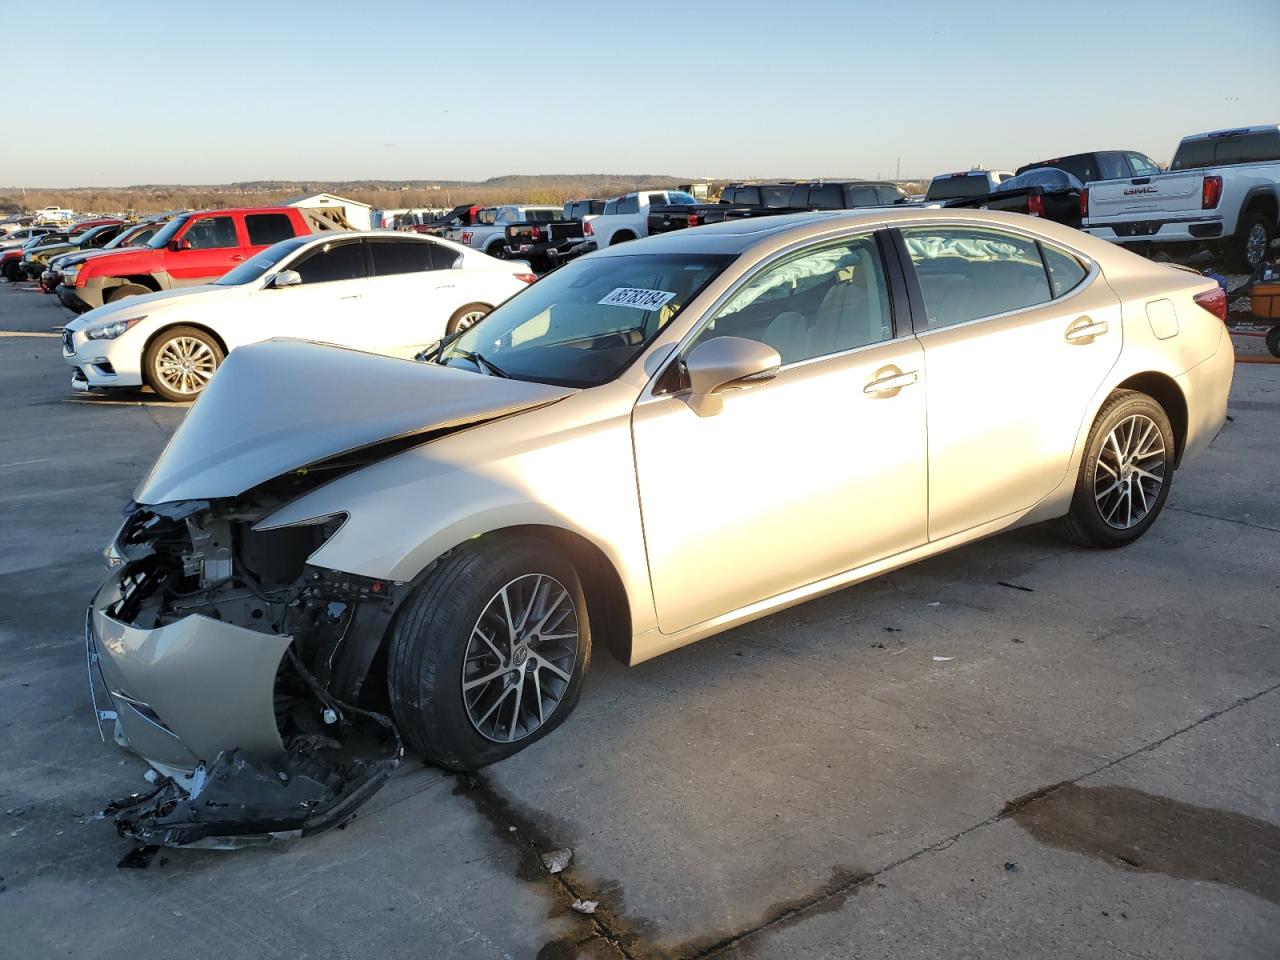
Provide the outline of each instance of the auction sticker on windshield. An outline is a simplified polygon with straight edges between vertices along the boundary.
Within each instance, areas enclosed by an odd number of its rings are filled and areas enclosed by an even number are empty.
[[[666,304],[677,295],[672,292],[635,288],[616,288],[598,302],[599,305],[621,306],[645,310],[655,310]]]

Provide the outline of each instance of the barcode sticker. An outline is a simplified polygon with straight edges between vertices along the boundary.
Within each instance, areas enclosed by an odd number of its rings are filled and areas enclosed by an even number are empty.
[[[599,305],[620,306],[644,310],[657,310],[674,298],[676,294],[672,292],[635,288],[616,288],[598,302]]]

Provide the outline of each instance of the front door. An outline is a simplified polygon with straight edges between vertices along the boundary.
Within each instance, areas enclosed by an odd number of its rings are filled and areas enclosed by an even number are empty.
[[[245,251],[237,230],[234,216],[222,214],[205,216],[192,220],[176,239],[178,250],[166,253],[165,264],[172,286],[179,287],[209,282],[236,266],[245,259]]]
[[[924,543],[927,511],[925,416],[922,353],[903,316],[895,327],[884,263],[875,236],[864,234],[807,248],[765,267],[740,287],[682,351],[684,357],[699,343],[719,335],[756,339],[777,349],[784,363],[776,378],[725,395],[720,412],[702,416],[691,407],[682,383],[636,405],[633,432],[645,537],[660,629],[671,633]]]
[[[347,346],[366,347],[369,337],[366,329],[371,319],[365,314],[365,296],[368,287],[364,245],[360,239],[338,237],[313,247],[284,265],[284,269],[296,271],[301,278],[301,284],[277,288],[268,285],[251,293],[245,310],[235,320],[236,334],[245,344],[281,336]]]
[[[1119,300],[1100,274],[1068,251],[1015,232],[985,227],[923,226],[901,229],[928,319],[917,328],[927,376],[929,471],[929,536],[932,541],[1029,508],[1050,493],[1064,479],[1086,409],[1119,356],[1122,330]]]

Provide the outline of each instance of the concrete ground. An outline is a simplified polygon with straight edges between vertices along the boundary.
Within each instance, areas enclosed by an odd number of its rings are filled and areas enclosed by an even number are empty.
[[[0,952],[22,957],[429,958],[707,957],[794,958],[1268,958],[1280,953],[1280,366],[1238,364],[1229,424],[1207,454],[1177,474],[1168,509],[1149,535],[1131,548],[1106,554],[1067,546],[1039,527],[995,538],[705,641],[632,670],[598,656],[577,713],[553,736],[477,777],[459,778],[410,760],[347,828],[281,847],[233,852],[162,851],[145,870],[116,867],[129,848],[96,813],[106,800],[143,788],[141,762],[100,741],[90,714],[81,631],[84,605],[103,572],[99,556],[130,492],[185,412],[142,393],[115,400],[72,394],[54,330],[68,315],[26,285],[0,285],[0,561]],[[575,851],[571,868],[554,879],[538,866],[538,854],[559,846]],[[599,901],[594,917],[572,911],[574,899]]]

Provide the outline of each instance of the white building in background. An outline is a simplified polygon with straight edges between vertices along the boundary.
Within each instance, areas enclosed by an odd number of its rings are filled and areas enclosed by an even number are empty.
[[[326,193],[318,193],[291,198],[284,201],[284,205],[302,208],[325,208],[342,209],[346,219],[355,230],[370,230],[373,226],[371,205]]]

